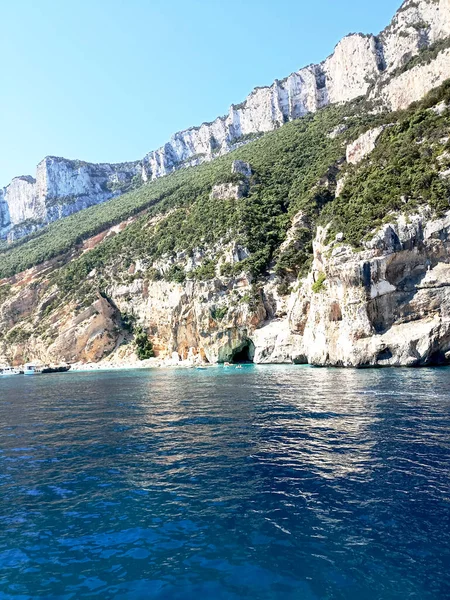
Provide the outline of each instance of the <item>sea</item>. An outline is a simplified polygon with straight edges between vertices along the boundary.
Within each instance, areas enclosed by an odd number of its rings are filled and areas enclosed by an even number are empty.
[[[244,366],[240,369],[219,367],[204,370],[160,369],[0,377],[0,600],[99,598],[103,599],[226,600],[250,599],[317,600],[450,600],[450,369],[343,370],[292,366]]]

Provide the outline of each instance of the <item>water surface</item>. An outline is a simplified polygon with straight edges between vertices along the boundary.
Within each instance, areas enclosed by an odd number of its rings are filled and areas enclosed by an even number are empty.
[[[314,369],[302,367],[245,367],[241,370],[220,368],[203,371],[140,371],[66,374],[0,379],[0,599],[153,598],[162,599],[405,600],[450,599],[450,378],[449,369],[366,371]]]

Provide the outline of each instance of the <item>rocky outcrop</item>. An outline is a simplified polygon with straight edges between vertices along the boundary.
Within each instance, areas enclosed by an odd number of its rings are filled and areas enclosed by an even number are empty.
[[[214,185],[211,192],[211,199],[228,200],[236,200],[244,198],[248,193],[250,188],[249,179],[252,174],[252,170],[250,164],[236,159],[232,164],[231,175],[237,180],[233,181]]]
[[[415,366],[446,363],[450,347],[450,266],[448,256],[450,244],[450,212],[445,218],[432,221],[426,210],[420,214],[409,218],[400,217],[382,228],[367,245],[367,250],[357,253],[336,241],[326,245],[326,229],[319,229],[314,246],[314,264],[311,272],[301,289],[289,318],[291,329],[302,333],[304,351],[309,364],[359,367],[376,366]],[[320,290],[313,292],[313,283],[320,276],[323,283]]]
[[[308,276],[286,296],[279,295],[274,275],[257,288],[245,274],[229,277],[218,276],[207,282],[188,280],[184,285],[162,281],[145,282],[139,275],[139,265],[135,265],[135,279],[130,283],[113,285],[106,289],[109,300],[99,297],[82,311],[73,306],[58,306],[48,311],[57,298],[53,289],[43,290],[27,277],[16,281],[18,287],[0,309],[0,329],[9,332],[7,338],[0,342],[0,357],[3,361],[20,363],[24,357],[43,362],[115,361],[135,356],[130,336],[121,324],[121,316],[130,315],[148,333],[158,358],[173,363],[175,357],[179,360],[216,362],[247,360],[257,363],[306,363],[318,366],[366,367],[413,366],[450,363],[450,212],[441,219],[433,219],[430,211],[425,209],[419,214],[395,218],[375,233],[362,252],[356,252],[343,244],[341,234],[329,243],[327,228],[319,228],[314,243],[314,261]],[[237,265],[245,257],[230,246],[221,251]],[[27,328],[35,334],[27,338]],[[45,325],[45,333],[37,334]]]
[[[379,137],[386,127],[381,126],[376,128],[369,130],[360,136],[352,143],[347,146],[346,153],[346,159],[349,164],[356,165],[374,150]]]
[[[382,49],[385,66],[388,73],[402,66],[419,51],[450,35],[450,0],[406,0],[394,16],[389,26],[380,34],[379,39]]]
[[[0,191],[0,232],[12,239],[28,233],[43,225],[88,207],[105,201],[123,192],[141,179],[141,167],[139,163],[107,164],[94,164],[53,157],[47,157],[37,166],[36,177],[24,176],[13,179],[10,185]]]
[[[213,186],[211,193],[211,198],[215,199],[224,200],[233,200],[242,199],[247,193],[248,189],[248,185],[243,182],[238,183],[228,183],[220,184]]]
[[[96,362],[113,351],[123,337],[118,326],[120,322],[116,309],[106,299],[99,296],[90,306],[74,317],[69,316],[58,330],[58,335],[49,348],[54,363],[66,362],[71,363],[79,361],[84,362]]]
[[[399,74],[395,77],[389,77],[381,80],[370,95],[371,99],[379,101],[382,106],[391,111],[401,110],[407,108],[412,102],[419,101],[427,93],[440,85],[450,77],[450,48],[440,52],[434,60],[420,64]]]
[[[365,94],[380,106],[394,110],[403,108],[450,77],[450,49],[445,49],[433,58],[402,73],[404,66],[421,51],[450,36],[450,0],[405,0],[390,24],[379,36],[356,34],[349,35],[339,42],[333,54],[320,64],[307,66],[281,80],[276,80],[271,86],[255,88],[241,104],[231,106],[228,114],[211,122],[176,133],[164,146],[146,155],[142,161],[120,165],[97,165],[49,157],[38,166],[36,178],[24,177],[17,178],[0,193],[0,237],[19,237],[49,222],[111,198],[128,189],[133,178],[152,180],[184,167],[196,165],[222,155],[262,134],[332,103],[347,102]]]
[[[252,170],[251,165],[247,162],[240,160],[234,160],[232,164],[232,166],[231,170],[232,174],[238,174],[248,179],[252,176]]]
[[[0,357],[4,363],[22,364],[30,360],[44,364],[54,364],[84,362],[97,362],[112,352],[126,338],[127,332],[120,329],[120,316],[115,307],[107,300],[99,295],[92,303],[80,311],[73,305],[60,305],[55,288],[49,288],[45,281],[38,286],[33,278],[25,285],[20,285],[9,301],[0,306],[0,320],[3,333],[8,332],[7,337],[0,336]],[[45,330],[41,325],[45,320]]]

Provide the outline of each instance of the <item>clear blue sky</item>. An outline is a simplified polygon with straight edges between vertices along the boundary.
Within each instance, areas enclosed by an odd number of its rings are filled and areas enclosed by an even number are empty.
[[[0,186],[6,185],[13,176],[35,173],[35,165],[48,154],[97,162],[117,162],[136,159],[163,144],[174,132],[226,113],[231,103],[241,102],[254,86],[270,84],[275,78],[281,78],[309,63],[321,61],[330,54],[341,37],[350,32],[377,32],[389,22],[402,0],[380,0],[373,2],[357,0],[96,0],[0,0]]]

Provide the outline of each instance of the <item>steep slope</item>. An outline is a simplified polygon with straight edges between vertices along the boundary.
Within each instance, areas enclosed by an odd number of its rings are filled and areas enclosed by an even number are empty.
[[[0,355],[14,364],[35,358],[44,362],[135,359],[141,343],[150,345],[159,360],[179,358],[195,361],[252,360],[256,362],[307,362],[317,365],[372,366],[441,364],[448,362],[450,349],[449,247],[450,221],[450,83],[446,83],[419,103],[400,113],[373,113],[373,106],[362,100],[340,106],[330,106],[280,128],[218,160],[153,181],[135,191],[52,224],[38,236],[0,253],[0,289]],[[120,213],[123,200],[128,208]],[[24,263],[31,269],[21,273]]]
[[[281,80],[277,80],[269,87],[256,88],[243,103],[231,107],[227,116],[218,118],[213,122],[175,134],[168,144],[144,158],[145,178],[150,179],[166,174],[194,157],[195,162],[212,159],[215,155],[228,151],[237,142],[255,133],[271,131],[285,123],[333,103],[346,102],[367,94],[376,81],[380,86],[421,51],[450,36],[450,0],[406,0],[394,17],[391,24],[379,36],[355,34],[345,37],[336,47],[334,53],[319,65],[310,65]],[[384,91],[385,99],[391,109],[403,108],[396,99],[397,94],[409,92],[405,82],[397,91]],[[443,82],[450,74],[447,61],[444,76],[439,82],[428,80],[429,89],[422,89],[420,95],[410,101],[418,100],[429,90]]]
[[[46,157],[37,167],[35,178],[28,176],[16,177],[7,187],[0,191],[0,238],[8,235],[11,240],[28,234],[48,223],[79,211],[92,205],[100,203],[142,184],[141,169],[139,162],[112,165],[108,164],[93,164],[54,157]]]
[[[181,168],[200,164],[225,154],[260,135],[278,128],[284,124],[331,104],[351,101],[360,96],[367,95],[379,105],[394,110],[406,108],[411,101],[418,100],[431,89],[439,85],[450,76],[450,0],[406,0],[394,17],[391,24],[378,36],[358,34],[349,35],[337,45],[333,54],[319,65],[310,65],[267,87],[256,88],[241,104],[232,106],[228,114],[215,120],[177,133],[161,148],[148,154],[142,161],[120,165],[95,165],[49,157],[37,166],[36,182],[32,177],[18,177],[0,193],[0,238],[16,239],[37,229],[48,223],[92,205],[103,202],[145,181],[153,180]]]

